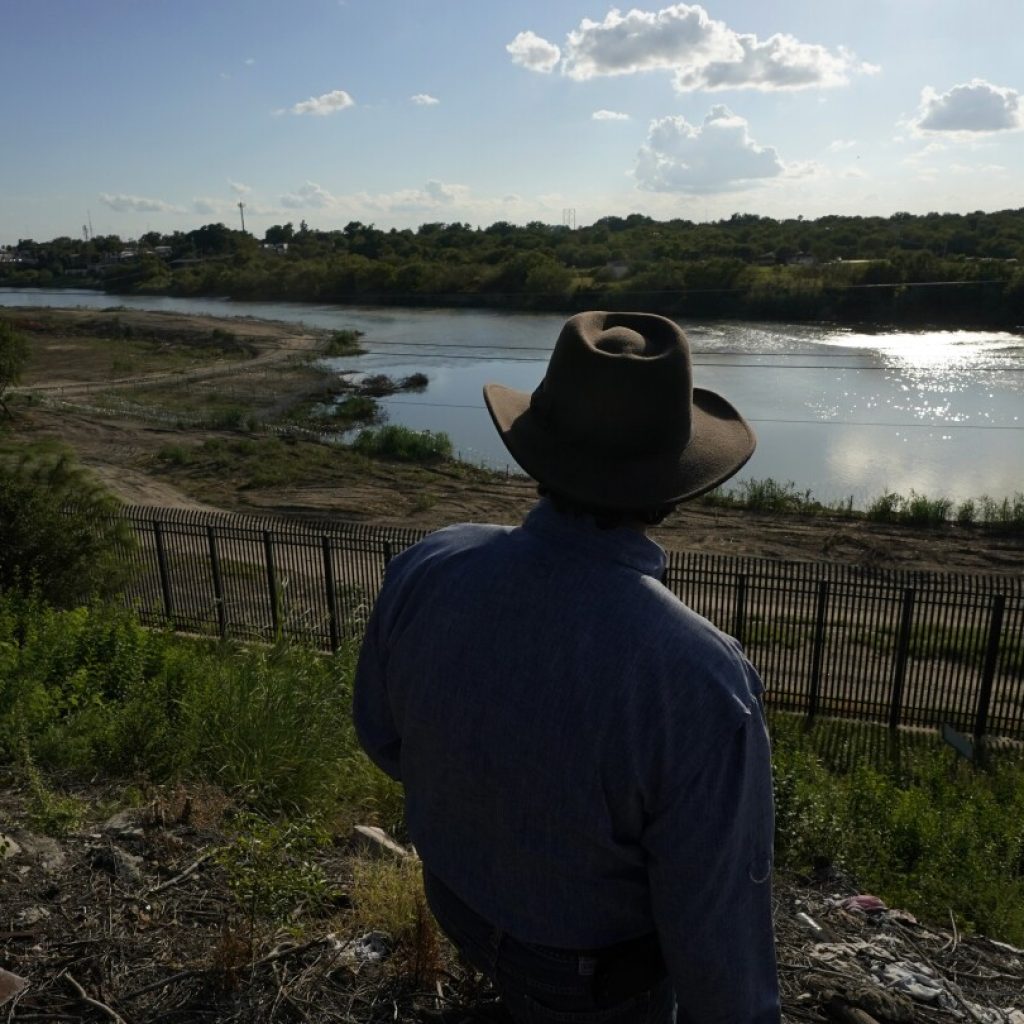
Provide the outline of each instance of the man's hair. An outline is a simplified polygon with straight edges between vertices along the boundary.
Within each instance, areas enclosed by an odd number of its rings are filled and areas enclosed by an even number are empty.
[[[621,509],[598,506],[566,496],[540,483],[537,489],[539,495],[548,499],[561,514],[573,517],[588,517],[593,519],[599,529],[612,529],[641,523],[647,526],[657,526],[676,508],[676,503],[669,503],[648,507]]]

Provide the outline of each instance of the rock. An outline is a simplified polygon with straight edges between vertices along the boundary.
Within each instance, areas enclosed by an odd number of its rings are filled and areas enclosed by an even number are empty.
[[[59,843],[51,837],[18,830],[17,839],[20,850],[17,856],[20,861],[30,864],[36,864],[46,872],[54,872],[65,865],[65,856]]]
[[[21,847],[17,844],[13,838],[3,833],[0,833],[0,861],[6,860],[18,856],[21,852]]]
[[[414,858],[414,854],[399,844],[383,830],[377,827],[357,825],[353,828],[352,847],[354,851],[374,859],[382,859],[389,856],[399,860]]]
[[[29,983],[26,979],[0,968],[0,1006],[4,1005],[27,987]]]
[[[139,813],[137,809],[128,808],[118,812],[109,818],[101,827],[101,833],[134,838],[143,837],[144,831],[139,822]]]
[[[142,880],[142,858],[131,854],[115,845],[111,844],[95,852],[92,862],[94,867],[107,871],[123,883],[130,885],[139,885]]]

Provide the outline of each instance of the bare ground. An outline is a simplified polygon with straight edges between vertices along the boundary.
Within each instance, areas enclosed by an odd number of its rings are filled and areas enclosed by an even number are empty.
[[[337,466],[264,487],[226,472],[174,471],[159,464],[158,453],[170,445],[191,449],[214,437],[258,436],[190,427],[172,428],[63,407],[16,406],[16,419],[9,427],[17,441],[56,439],[69,447],[125,502],[145,505],[212,508],[286,515],[303,515],[431,529],[459,521],[518,522],[535,499],[534,485],[526,478],[485,473],[452,465],[429,467],[337,459]],[[45,311],[46,323],[31,333],[33,354],[22,391],[50,394],[60,385],[71,402],[77,393],[100,386],[107,392],[176,381],[183,401],[202,388],[232,387],[242,376],[254,382],[248,394],[255,415],[277,415],[323,386],[295,365],[295,356],[315,354],[320,339],[294,324],[122,311],[116,314],[121,323],[130,324],[135,336],[171,346],[174,338],[190,338],[191,365],[169,371],[159,366],[160,344],[148,362],[145,353],[138,360],[149,368],[125,381],[111,381],[108,366],[97,365],[96,344],[81,321],[85,311]],[[789,560],[830,561],[868,567],[1020,575],[1024,564],[1024,537],[996,534],[980,528],[911,529],[836,516],[767,515],[705,505],[698,501],[681,507],[654,535],[665,547]],[[219,328],[245,342],[240,351],[212,352],[196,344]],[[18,311],[22,319],[44,311]]]

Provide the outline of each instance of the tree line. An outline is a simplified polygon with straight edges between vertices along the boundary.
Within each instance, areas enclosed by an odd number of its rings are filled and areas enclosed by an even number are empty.
[[[702,224],[680,219],[657,221],[644,215],[608,216],[580,229],[534,222],[519,226],[503,221],[481,228],[458,222],[425,223],[416,229],[383,229],[354,220],[339,230],[318,230],[304,222],[272,225],[262,238],[211,223],[189,232],[146,233],[133,245],[130,259],[118,259],[127,245],[118,236],[100,236],[83,243],[66,237],[43,243],[22,239],[15,250],[34,265],[0,264],[0,282],[7,284],[91,283],[112,291],[326,302],[487,306],[524,309],[641,308],[678,316],[944,324],[1014,327],[1024,323],[1024,208],[987,213],[913,215],[903,212],[887,217],[832,216],[781,220],[746,213]]]

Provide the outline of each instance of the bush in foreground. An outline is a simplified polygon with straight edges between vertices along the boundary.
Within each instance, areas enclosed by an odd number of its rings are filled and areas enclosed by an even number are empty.
[[[31,452],[17,455],[0,451],[0,590],[36,591],[52,604],[69,607],[94,597],[114,594],[123,581],[125,572],[123,551],[133,543],[128,523],[116,517],[117,501],[68,454]]]

